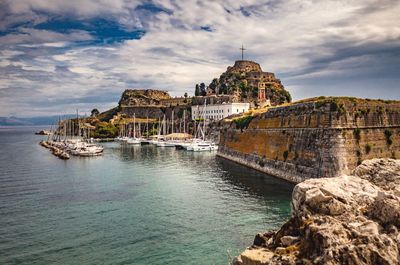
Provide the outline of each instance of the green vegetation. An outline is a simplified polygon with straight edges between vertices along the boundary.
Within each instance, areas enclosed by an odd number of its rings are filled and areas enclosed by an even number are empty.
[[[216,90],[219,84],[219,80],[218,78],[214,78],[210,84],[209,83],[209,88],[211,89],[213,93],[216,93]]]
[[[390,146],[393,142],[392,138],[392,134],[393,134],[391,130],[387,129],[386,129],[384,133],[386,138],[387,145],[389,145]]]
[[[119,107],[116,107],[106,111],[99,114],[95,117],[101,121],[103,121],[107,122],[111,119],[112,119],[114,115],[118,115],[116,114],[120,111]]]
[[[247,129],[249,125],[253,118],[253,116],[248,115],[250,116],[245,116],[238,118],[234,119],[233,121],[236,125],[236,129],[242,129],[240,130]]]
[[[372,148],[371,144],[367,143],[365,146],[365,150],[366,154],[369,154]]]
[[[280,102],[283,103],[288,102],[289,104],[292,100],[290,93],[286,90],[282,90],[284,89],[280,90],[277,90],[278,93],[280,97]]]
[[[118,129],[113,125],[111,123],[105,122],[100,122],[96,124],[96,128],[92,135],[95,138],[112,138],[116,137],[118,133]]]
[[[92,110],[91,113],[91,117],[95,117],[99,115],[100,113],[98,109],[96,108]]]
[[[289,153],[289,151],[287,150],[285,151],[284,151],[283,155],[284,161],[286,161],[288,157]]]
[[[346,111],[345,107],[343,103],[339,103],[335,100],[333,100],[330,107],[330,111],[336,111],[340,114],[342,114],[346,113]]]
[[[157,135],[158,133],[158,129],[154,128],[150,129],[148,133],[146,131],[143,135],[144,137],[148,137],[153,135]]]
[[[354,130],[354,134],[357,141],[359,141],[361,137],[361,132],[360,128],[355,128]]]
[[[357,157],[360,158],[361,157],[361,153],[358,149],[356,152]]]
[[[200,95],[202,96],[206,96],[207,93],[206,88],[204,83],[201,83],[200,86]]]
[[[206,96],[207,91],[206,90],[205,84],[203,83],[199,84],[201,85],[197,84],[195,86],[195,96]]]

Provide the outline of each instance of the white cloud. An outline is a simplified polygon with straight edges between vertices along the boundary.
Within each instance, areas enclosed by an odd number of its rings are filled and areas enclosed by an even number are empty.
[[[173,13],[159,12],[143,18],[134,10],[141,1],[62,1],[26,0],[21,1],[8,1],[10,10],[17,14],[24,14],[38,10],[56,13],[70,13],[76,16],[97,16],[101,14],[113,17],[127,28],[139,25],[146,25],[146,34],[139,40],[131,40],[106,46],[67,47],[75,42],[94,38],[88,32],[77,31],[66,34],[28,28],[22,28],[23,34],[10,34],[0,37],[0,45],[6,45],[11,53],[2,51],[0,68],[10,66],[9,62],[26,71],[16,75],[9,74],[0,78],[1,83],[16,87],[34,87],[33,103],[44,98],[52,98],[51,102],[71,98],[71,103],[59,104],[59,109],[78,104],[89,108],[117,104],[104,99],[106,94],[117,95],[127,87],[156,87],[169,90],[173,95],[181,95],[185,92],[192,93],[195,84],[201,82],[209,83],[214,77],[218,77],[236,59],[240,58],[239,48],[243,42],[247,49],[245,57],[259,62],[265,71],[276,72],[284,84],[298,98],[320,94],[322,90],[309,91],[303,81],[350,74],[351,67],[363,68],[375,63],[376,58],[355,54],[354,49],[377,45],[387,50],[400,46],[400,26],[398,22],[400,1],[329,1],[254,1],[181,1],[157,0],[153,3]],[[12,61],[21,53],[27,53],[25,61]],[[51,104],[43,107],[43,111],[58,109]],[[398,88],[394,88],[392,97],[400,97]],[[78,101],[79,97],[91,99],[86,104]],[[199,30],[202,26],[209,26],[213,32]],[[41,80],[34,80],[35,73],[40,71]],[[251,15],[246,16],[240,11],[241,6]],[[0,114],[4,115],[8,110],[0,106]],[[0,105],[7,100],[4,96],[0,96]],[[100,97],[96,104],[91,95]],[[14,99],[20,104],[24,99]],[[32,105],[27,103],[25,112]]]

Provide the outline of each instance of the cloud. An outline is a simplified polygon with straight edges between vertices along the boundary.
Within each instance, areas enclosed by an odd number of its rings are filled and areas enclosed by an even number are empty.
[[[195,83],[208,83],[241,56],[239,48],[243,43],[246,47],[245,58],[259,62],[265,71],[275,72],[295,99],[320,95],[342,95],[378,97],[399,99],[400,63],[400,26],[398,22],[400,2],[394,0],[318,1],[279,0],[251,1],[175,1],[165,0],[143,1],[64,1],[25,0],[21,1],[6,1],[1,4],[0,16],[6,17],[0,23],[0,115],[6,115],[17,106],[20,115],[72,111],[78,106],[88,113],[94,107],[104,110],[117,103],[120,94],[125,88],[140,87],[154,87],[168,90],[174,95],[192,94]]]

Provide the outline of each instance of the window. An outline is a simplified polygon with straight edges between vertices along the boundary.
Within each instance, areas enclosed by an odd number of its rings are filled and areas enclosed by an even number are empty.
[[[237,113],[239,113],[239,109],[237,109]]]

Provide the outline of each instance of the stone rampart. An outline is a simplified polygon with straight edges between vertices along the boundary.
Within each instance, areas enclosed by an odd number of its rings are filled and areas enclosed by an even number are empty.
[[[275,176],[294,182],[299,182],[309,178],[332,177],[348,173],[364,160],[375,158],[400,158],[400,102],[368,102],[357,100],[356,104],[346,99],[338,99],[300,103],[283,107],[273,108],[266,112],[253,118],[246,128],[238,128],[235,121],[221,130],[218,155]]]

